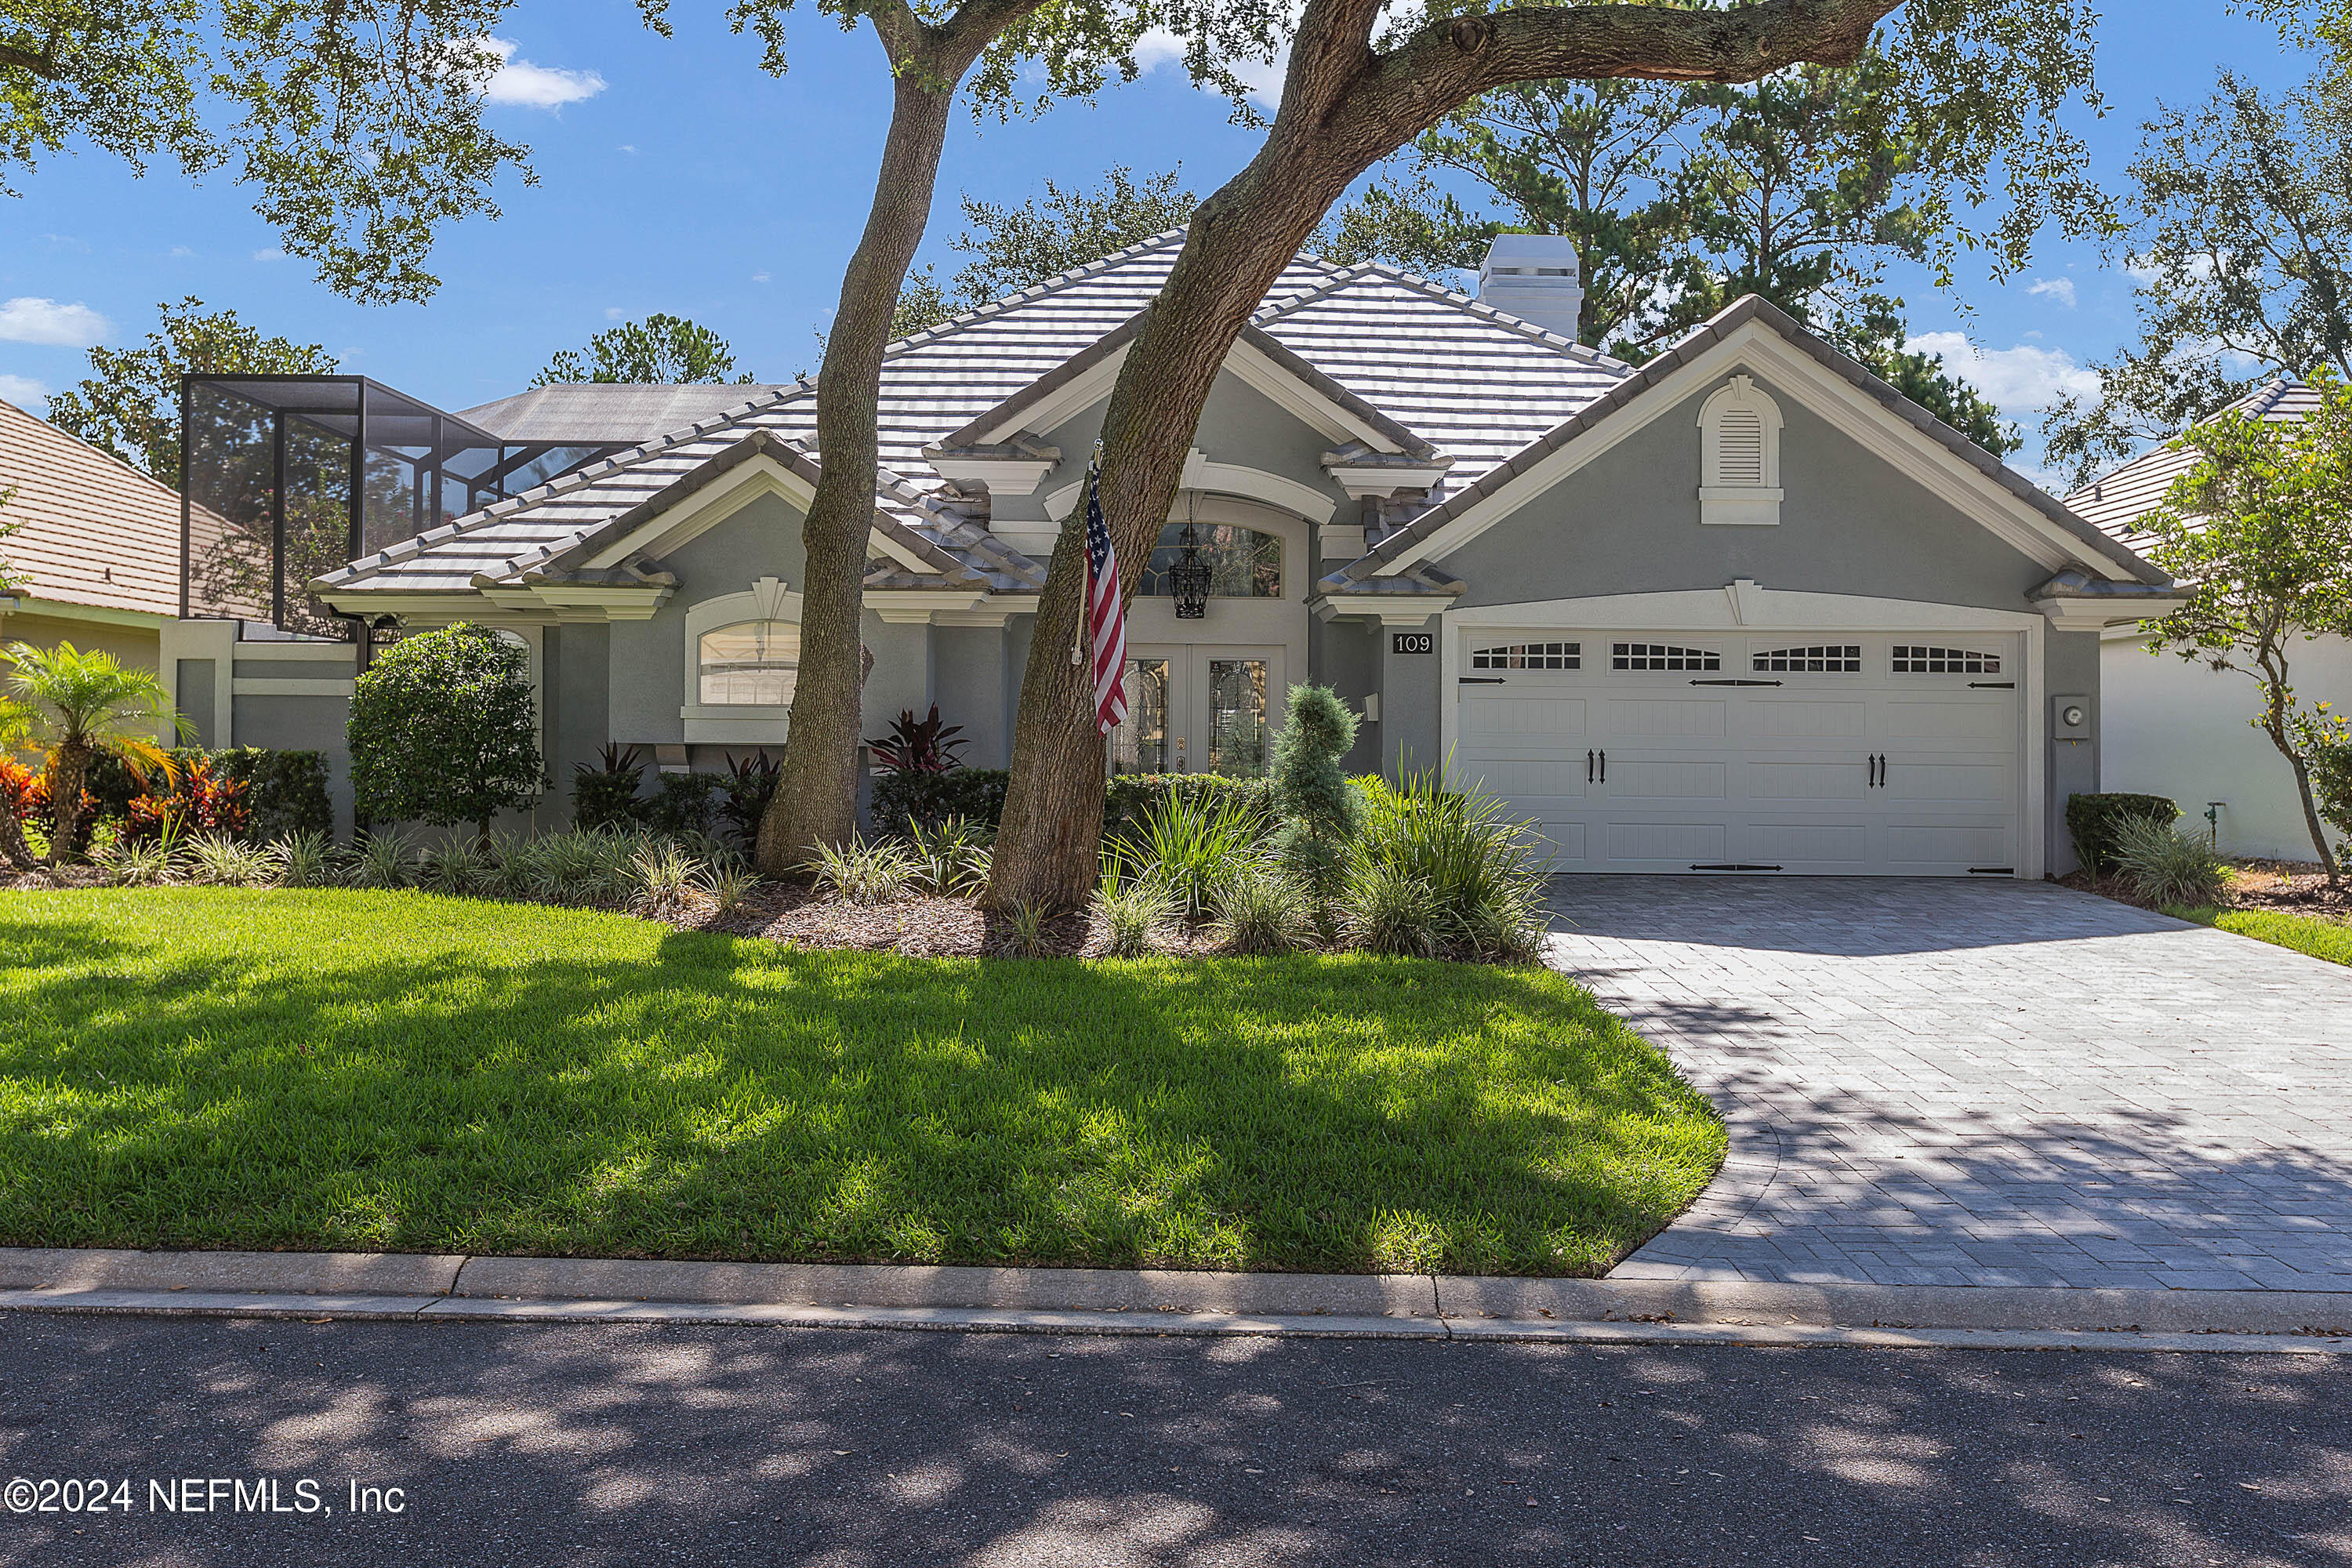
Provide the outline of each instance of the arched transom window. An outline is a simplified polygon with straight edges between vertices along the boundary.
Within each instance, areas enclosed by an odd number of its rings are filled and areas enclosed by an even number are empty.
[[[1224,523],[1195,523],[1199,551],[1210,568],[1210,596],[1280,599],[1283,592],[1283,542],[1278,535],[1237,524]],[[1144,596],[1163,596],[1171,590],[1167,573],[1182,555],[1184,523],[1170,523],[1162,532],[1141,577],[1139,594]]]
[[[709,706],[788,706],[793,700],[800,643],[799,626],[782,620],[739,622],[704,633],[698,640],[699,702]]]

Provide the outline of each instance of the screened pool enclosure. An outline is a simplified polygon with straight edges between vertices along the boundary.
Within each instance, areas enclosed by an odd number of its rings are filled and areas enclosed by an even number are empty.
[[[183,376],[181,616],[246,622],[247,633],[352,639],[361,629],[312,597],[305,586],[312,578],[547,481],[618,447],[517,443],[362,375]]]

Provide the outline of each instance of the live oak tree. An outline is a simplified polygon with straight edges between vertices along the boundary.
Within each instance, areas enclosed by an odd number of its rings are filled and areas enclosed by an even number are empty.
[[[585,383],[686,384],[751,383],[756,379],[748,372],[731,376],[737,363],[730,343],[713,331],[686,318],[657,312],[640,321],[628,322],[594,333],[585,350],[560,350],[532,380],[532,386]]]
[[[152,161],[173,163],[192,179],[225,169],[253,195],[255,211],[277,230],[283,249],[313,263],[323,283],[363,303],[425,299],[440,282],[423,264],[441,226],[469,215],[498,216],[490,187],[503,170],[529,178],[524,148],[498,136],[480,121],[485,87],[501,62],[487,37],[512,0],[338,0],[311,5],[236,0],[16,0],[0,7],[0,189],[77,142],[118,156],[142,174]]]
[[[2139,339],[2112,361],[2092,363],[2102,384],[2095,400],[2067,399],[2053,408],[2043,426],[2047,450],[2081,482],[2152,442],[2167,439],[2241,396],[2263,378],[2326,366],[2352,376],[2352,82],[2331,71],[2276,98],[2225,70],[2213,96],[2192,109],[2166,109],[2146,125],[2124,203],[2127,224],[2113,247],[2135,277]]]
[[[1031,102],[1094,93],[1114,71],[1134,77],[1133,47],[1149,27],[1169,28],[1184,40],[1184,62],[1194,79],[1241,93],[1226,61],[1243,53],[1270,53],[1286,15],[1278,0],[977,0],[918,7],[903,0],[821,0],[826,14],[872,27],[893,80],[893,107],[867,221],[846,269],[819,373],[816,421],[821,475],[803,527],[804,557],[799,675],[778,787],[758,831],[755,862],[771,877],[795,874],[817,847],[844,843],[854,830],[864,650],[858,632],[878,460],[877,420],[882,353],[901,323],[901,289],[925,231],[950,108],[969,72],[975,108],[1012,113],[1028,91],[1024,63],[1041,79]],[[740,0],[732,14],[766,41],[769,69],[782,71],[784,0]],[[667,0],[639,0],[648,17],[658,22]]]
[[[258,375],[331,373],[338,363],[320,343],[305,344],[263,332],[239,319],[233,308],[208,311],[200,299],[187,295],[178,305],[158,304],[160,324],[139,347],[115,351],[100,344],[89,350],[89,374],[69,389],[52,395],[48,411],[49,422],[146,472],[174,489],[181,488],[180,386],[183,374]]]
[[[2250,676],[2260,690],[2261,709],[2253,721],[2289,764],[2316,857],[2334,884],[2340,871],[2328,843],[2302,741],[2322,728],[2297,700],[2291,663],[2299,646],[2318,636],[2352,634],[2352,384],[2324,368],[2312,378],[2321,406],[2300,423],[2275,422],[2228,413],[2193,428],[2176,444],[2199,455],[2196,466],[2171,485],[2161,510],[2139,521],[2158,537],[2147,553],[2190,593],[2185,607],[2148,625],[2156,639],[2151,648]]]
[[[1900,0],[1770,0],[1718,10],[1643,5],[1534,6],[1416,17],[1379,40],[1381,0],[1306,0],[1291,45],[1281,101],[1257,155],[1199,209],[1169,279],[1125,357],[1105,419],[1102,493],[1129,595],[1171,508],[1206,396],[1244,324],[1328,209],[1363,174],[1473,99],[1518,81],[1563,79],[1745,82],[1803,63],[1842,67],[1862,59]],[[1932,229],[1956,228],[1955,205],[1987,199],[2004,171],[2007,203],[1984,238],[2021,246],[2050,215],[2051,193],[2079,189],[2080,146],[2058,121],[2059,111],[2090,88],[2090,15],[2075,5],[2032,0],[1947,0],[1903,10],[1880,44],[1908,88],[1885,107],[1891,131],[1919,125],[1933,179],[1917,204]],[[1094,883],[1102,808],[1103,742],[1096,725],[1087,668],[1067,658],[1077,631],[1084,563],[1079,531],[1065,528],[1053,556],[1024,673],[1007,798],[987,900],[993,907],[1078,908]]]

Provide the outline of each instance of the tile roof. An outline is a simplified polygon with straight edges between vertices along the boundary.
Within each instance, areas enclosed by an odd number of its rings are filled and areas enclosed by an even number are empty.
[[[1406,450],[1454,458],[1448,487],[1473,480],[1633,373],[1626,365],[1409,274],[1373,265],[1341,268],[1302,255],[1285,269],[1246,331],[1255,342],[1311,385],[1396,432]],[[1183,241],[1177,229],[918,333],[887,349],[879,404],[877,514],[935,542],[965,571],[1003,589],[1034,587],[1044,567],[1002,543],[929,466],[923,454],[1106,348],[1156,298]],[[406,593],[462,590],[475,579],[509,580],[656,495],[758,429],[815,458],[815,386],[807,381],[761,395],[320,579],[325,587]],[[494,426],[513,398],[467,414]]]
[[[745,384],[667,384],[594,383],[540,386],[456,413],[457,416],[510,443],[595,446],[635,446],[709,418],[739,410],[784,389],[779,386]]]
[[[2068,508],[2125,546],[2137,551],[2151,542],[2152,536],[2138,526],[2138,520],[2159,508],[2172,482],[2195,466],[2199,457],[2194,451],[2175,449],[2167,442],[2064,497]],[[2319,406],[2319,395],[2307,385],[2274,378],[2221,410],[2281,422],[2301,421]]]
[[[1323,580],[1332,591],[1356,591],[1356,585],[1390,571],[1399,556],[1614,414],[1752,321],[1764,325],[1930,437],[2085,544],[2126,580],[2161,585],[2170,580],[1925,409],[1759,296],[1748,295],[1724,310],[1631,374],[1615,382],[1597,397],[1398,531],[1385,538],[1369,554]]]
[[[27,597],[172,617],[178,615],[181,505],[178,492],[92,446],[6,402],[0,400],[0,492],[16,492],[0,510],[0,522],[23,525],[0,548],[15,568]],[[218,517],[199,510],[195,526],[227,527]]]

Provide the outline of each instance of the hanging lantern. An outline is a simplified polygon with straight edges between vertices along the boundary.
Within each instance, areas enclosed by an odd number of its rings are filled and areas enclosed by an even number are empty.
[[[1202,553],[1196,528],[1189,517],[1181,536],[1179,557],[1168,573],[1175,617],[1180,620],[1203,620],[1211,579],[1211,568]]]

